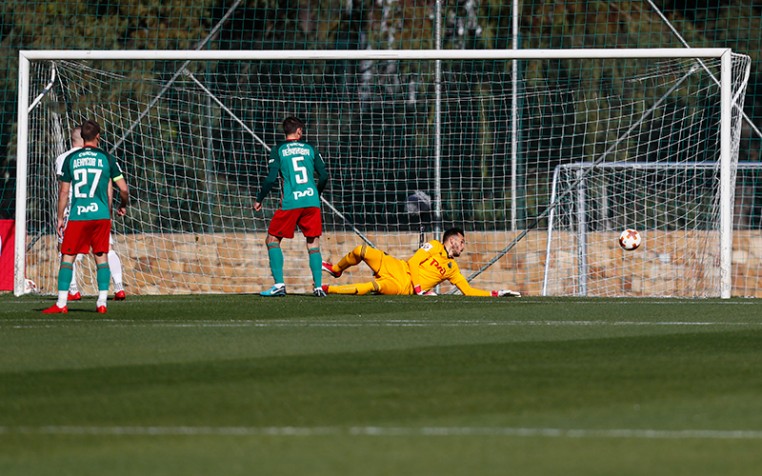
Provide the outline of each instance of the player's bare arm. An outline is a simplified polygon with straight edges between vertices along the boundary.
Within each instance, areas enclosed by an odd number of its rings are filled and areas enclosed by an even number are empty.
[[[65,224],[65,216],[69,201],[69,192],[71,184],[68,182],[59,181],[58,205],[57,214],[57,229],[58,235],[62,237]]]
[[[277,182],[280,168],[280,158],[275,154],[271,154],[268,163],[268,174],[263,183],[262,187],[256,196],[252,208],[258,212],[262,210],[263,206],[263,201]]]
[[[114,183],[119,190],[120,198],[120,203],[116,211],[118,216],[122,216],[126,215],[127,209],[130,200],[129,193],[129,189],[125,179],[122,176],[113,181]]]

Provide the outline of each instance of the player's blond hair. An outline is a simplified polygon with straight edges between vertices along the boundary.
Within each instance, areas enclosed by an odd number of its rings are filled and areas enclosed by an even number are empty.
[[[83,142],[82,134],[82,130],[80,126],[76,126],[78,127],[74,127],[71,131],[71,135],[70,135],[72,146],[76,147],[77,146],[81,146]]]

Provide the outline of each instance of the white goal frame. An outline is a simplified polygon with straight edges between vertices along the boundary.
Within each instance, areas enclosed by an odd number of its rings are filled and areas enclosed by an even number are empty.
[[[19,295],[24,293],[25,282],[27,194],[27,167],[30,100],[30,62],[44,60],[301,60],[465,60],[602,59],[677,58],[720,58],[721,64],[719,83],[721,89],[720,102],[721,115],[720,124],[720,297],[727,299],[731,296],[732,275],[731,268],[732,249],[733,177],[731,124],[732,108],[732,50],[728,48],[660,48],[656,49],[567,49],[559,50],[537,49],[515,50],[363,50],[359,51],[329,50],[256,51],[252,50],[223,51],[205,50],[19,50],[18,84],[16,213],[14,272],[14,294]],[[434,196],[432,202],[433,213],[438,217],[441,212],[441,196]],[[527,233],[525,231],[499,255],[504,254]],[[440,85],[439,80],[436,85],[438,95]],[[435,194],[440,192],[435,184]]]

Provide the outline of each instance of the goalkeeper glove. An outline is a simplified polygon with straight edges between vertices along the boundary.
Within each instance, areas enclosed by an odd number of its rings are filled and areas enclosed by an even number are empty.
[[[420,285],[416,285],[415,287],[414,285],[414,291],[416,295],[425,296],[436,296],[437,294],[433,290],[423,291]]]
[[[521,294],[518,292],[510,290],[494,290],[490,293],[494,297],[521,297]]]

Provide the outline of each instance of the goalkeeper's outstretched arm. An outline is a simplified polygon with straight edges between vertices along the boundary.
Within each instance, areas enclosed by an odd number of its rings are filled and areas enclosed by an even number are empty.
[[[472,287],[465,277],[459,272],[449,280],[454,285],[466,296],[501,297],[519,297],[522,295],[518,292],[507,289],[499,290],[484,290]]]

